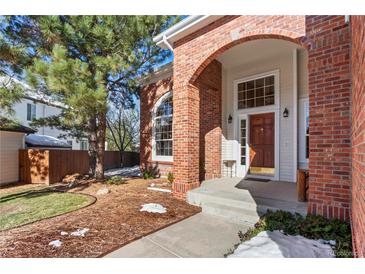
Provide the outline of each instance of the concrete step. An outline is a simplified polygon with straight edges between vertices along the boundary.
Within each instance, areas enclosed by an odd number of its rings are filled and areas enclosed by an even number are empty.
[[[217,190],[213,190],[201,188],[196,189],[192,190],[187,193],[187,200],[189,204],[200,206],[204,203],[210,203],[221,204],[227,206],[239,208],[249,209],[256,210],[256,204],[254,199],[250,196],[248,192],[236,193]]]
[[[187,201],[191,204],[203,207],[204,204],[216,204],[230,208],[241,210],[246,210],[256,212],[261,215],[265,213],[269,210],[273,211],[282,210],[288,211],[293,213],[297,212],[303,215],[306,215],[306,203],[303,203],[279,200],[261,197],[252,197],[249,191],[244,190],[235,192],[226,192],[221,190],[201,188],[196,189],[192,190],[187,193]]]
[[[242,208],[233,207],[215,203],[203,203],[202,206],[202,212],[208,214],[221,217],[228,220],[228,221],[239,224],[248,225],[252,225],[256,223],[259,219],[259,214],[254,210],[249,210]]]

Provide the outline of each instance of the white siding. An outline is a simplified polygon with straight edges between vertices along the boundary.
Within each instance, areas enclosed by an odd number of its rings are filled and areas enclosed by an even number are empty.
[[[306,50],[302,49],[298,51],[298,97],[301,98],[307,98],[308,96],[308,67],[307,69],[308,61],[308,54]]]
[[[0,185],[19,181],[19,160],[18,151],[23,148],[24,133],[11,132],[5,131],[0,131]]]
[[[21,124],[26,125],[24,126],[29,126],[31,121],[27,121],[27,105],[28,103],[36,105],[36,118],[42,118],[57,115],[61,113],[61,109],[56,107],[47,105],[39,102],[34,102],[28,99],[23,99],[22,101],[14,105],[14,109],[16,114],[15,118],[19,120]],[[36,134],[42,135],[46,135],[51,136],[57,138],[65,132],[56,129],[52,129],[49,127],[39,127]],[[76,138],[71,138],[69,137],[65,140],[72,141],[72,149],[76,150],[80,150],[80,142],[77,141]]]
[[[252,75],[268,72],[268,71],[279,70],[279,75],[280,81],[279,85],[280,99],[280,153],[280,160],[279,158],[280,166],[279,180],[286,181],[295,181],[296,173],[294,162],[298,159],[294,159],[294,138],[293,125],[294,121],[293,112],[293,74],[292,70],[293,62],[293,51],[287,51],[289,52],[278,55],[273,58],[264,60],[250,64],[246,64],[226,71],[227,76],[225,82],[223,85],[223,92],[227,92],[227,96],[223,96],[223,100],[225,100],[226,107],[222,109],[233,114],[234,103],[234,89],[233,82],[238,79]],[[237,139],[234,135],[234,131],[233,127],[238,123],[227,124],[227,119],[223,119],[223,129],[227,129],[225,136],[228,140]],[[289,111],[289,118],[283,118],[282,114],[286,106]],[[229,113],[222,113],[223,117],[228,117]]]

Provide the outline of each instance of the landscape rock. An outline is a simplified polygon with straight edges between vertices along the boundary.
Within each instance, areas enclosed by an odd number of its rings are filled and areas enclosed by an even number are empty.
[[[144,211],[152,213],[158,213],[163,214],[161,213],[166,213],[166,208],[159,204],[153,203],[149,203],[147,204],[143,204],[141,209],[140,210],[141,212]]]
[[[104,187],[102,188],[100,188],[96,193],[96,195],[105,195],[109,193],[110,191],[108,188]]]

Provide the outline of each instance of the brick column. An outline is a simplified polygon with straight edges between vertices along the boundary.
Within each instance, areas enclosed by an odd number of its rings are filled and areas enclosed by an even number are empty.
[[[353,248],[356,253],[355,257],[365,257],[365,170],[365,98],[365,16],[351,16],[352,42],[352,122],[352,195],[351,214],[353,241]]]
[[[174,162],[173,167],[173,171],[175,179],[173,185],[173,195],[178,198],[185,199],[187,191],[199,186],[199,115],[199,93],[198,88],[190,84],[178,86],[174,85],[173,98],[174,111],[173,116],[173,136],[174,140],[173,147],[173,156]]]
[[[319,214],[329,218],[336,218],[344,220],[349,219],[350,187],[351,151],[350,138],[350,90],[351,86],[350,65],[350,38],[349,25],[345,23],[345,16],[306,16],[306,34],[310,44],[308,65],[309,83],[310,117],[309,133],[310,137],[309,146],[310,150],[309,163],[309,195],[308,212],[312,214]]]

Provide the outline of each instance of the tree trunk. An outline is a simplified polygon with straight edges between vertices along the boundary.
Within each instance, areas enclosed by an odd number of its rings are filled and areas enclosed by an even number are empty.
[[[105,143],[106,123],[106,117],[105,113],[100,113],[98,116],[97,138],[97,150],[96,165],[95,176],[96,180],[103,180],[104,178],[104,161]]]
[[[124,165],[123,158],[124,154],[124,150],[119,150],[121,163],[121,167],[125,166]]]
[[[96,162],[97,150],[97,144],[96,125],[96,121],[95,117],[91,117],[88,121],[87,125],[88,129],[88,137],[89,147],[88,151],[89,159],[89,174],[94,177],[95,175]]]

